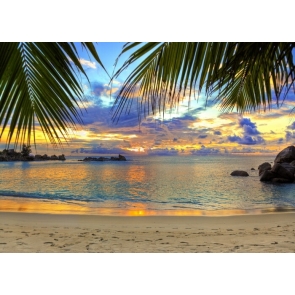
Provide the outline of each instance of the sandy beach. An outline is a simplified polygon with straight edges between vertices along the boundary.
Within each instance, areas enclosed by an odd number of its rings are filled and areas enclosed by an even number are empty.
[[[0,253],[87,253],[179,253],[230,253],[234,252],[245,253],[295,253],[295,213],[280,213],[214,217],[197,216],[191,217],[180,216],[172,217],[167,216],[129,217],[117,217],[90,215],[68,215],[0,212]]]

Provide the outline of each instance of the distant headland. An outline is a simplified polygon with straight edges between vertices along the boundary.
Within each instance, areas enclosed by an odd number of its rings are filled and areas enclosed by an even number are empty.
[[[119,154],[119,156],[117,157],[109,157],[111,158],[103,157],[96,158],[94,157],[87,157],[82,160],[78,160],[78,161],[82,161],[86,162],[91,161],[126,161],[126,158],[123,156]]]
[[[66,160],[64,154],[57,156],[56,155],[48,156],[47,154],[41,155],[34,155],[31,150],[31,147],[28,145],[23,145],[21,152],[17,152],[13,149],[5,149],[1,152],[0,153],[0,162],[13,161],[40,161],[55,160],[59,160],[63,161]]]

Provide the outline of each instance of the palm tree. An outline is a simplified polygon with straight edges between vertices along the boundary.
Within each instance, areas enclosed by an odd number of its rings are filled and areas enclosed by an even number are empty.
[[[178,104],[181,99],[195,97],[204,89],[207,99],[215,95],[214,101],[220,106],[222,111],[231,111],[235,108],[240,112],[270,108],[275,98],[277,104],[284,100],[291,87],[294,91],[295,71],[293,53],[295,43],[213,43],[193,43],[166,42],[162,43],[126,43],[121,54],[132,51],[133,52],[118,71],[114,74],[113,79],[117,78],[126,68],[135,62],[139,63],[127,78],[115,100],[113,118],[118,120],[123,110],[129,111],[130,107],[130,102],[136,99],[139,105],[140,113],[148,113],[165,112],[166,107],[173,107]]]
[[[78,102],[83,100],[83,90],[80,80],[79,73],[87,77],[80,62],[76,45],[73,43],[0,43],[0,132],[0,140],[3,135],[5,129],[8,125],[7,145],[15,136],[15,143],[25,143],[30,144],[32,134],[35,142],[35,131],[36,123],[39,124],[43,132],[53,144],[61,143],[61,138],[67,138],[69,127],[75,128],[76,124],[82,123]],[[95,60],[104,68],[95,49],[93,43],[81,43],[83,48],[94,57]]]
[[[231,111],[235,107],[241,112],[270,107],[275,97],[277,104],[284,100],[290,89],[294,89],[295,71],[293,55],[294,43],[193,43],[166,42],[162,43],[126,43],[121,54],[133,51],[121,68],[114,75],[112,79],[116,78],[130,65],[138,61],[139,64],[126,79],[115,101],[113,119],[119,119],[123,110],[128,111],[134,98],[139,102],[139,112],[149,113],[164,112],[167,107],[175,107],[184,96],[191,97],[197,96],[203,89],[208,98],[216,93],[215,102],[219,104],[224,111]],[[75,127],[77,123],[82,123],[79,104],[83,97],[83,90],[79,81],[79,72],[87,77],[80,63],[76,47],[73,43],[0,43],[0,139],[8,125],[7,143],[9,144],[15,135],[15,143],[25,143],[30,144],[31,136],[35,136],[36,121],[52,144],[61,143],[61,138],[68,138],[68,127]],[[98,63],[103,66],[92,43],[82,43],[83,47],[90,52]]]

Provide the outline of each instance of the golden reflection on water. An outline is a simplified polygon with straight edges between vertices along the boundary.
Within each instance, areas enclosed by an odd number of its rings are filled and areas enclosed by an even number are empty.
[[[130,183],[138,182],[142,182],[146,179],[146,175],[144,167],[140,166],[130,166],[128,170],[127,171],[126,180]]]
[[[146,209],[146,205],[141,203],[133,204],[134,209],[104,208],[100,208],[90,207],[86,204],[82,202],[69,203],[59,202],[43,201],[32,199],[12,198],[2,199],[0,201],[0,211],[7,212],[19,212],[36,213],[59,214],[70,214],[93,215],[118,216],[226,216],[267,213],[284,212],[294,212],[294,209],[288,208],[274,208],[264,209],[242,210],[216,210],[212,211],[198,210],[154,210]]]

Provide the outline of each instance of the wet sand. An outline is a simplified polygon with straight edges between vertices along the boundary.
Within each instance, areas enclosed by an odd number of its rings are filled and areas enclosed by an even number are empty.
[[[281,213],[219,217],[170,217],[166,216],[160,217],[151,216],[145,217],[118,217],[87,215],[68,215],[0,212],[0,253],[7,253],[53,253],[83,253],[87,252],[98,253],[192,253],[229,253],[233,252],[246,253],[295,253],[295,213]]]

